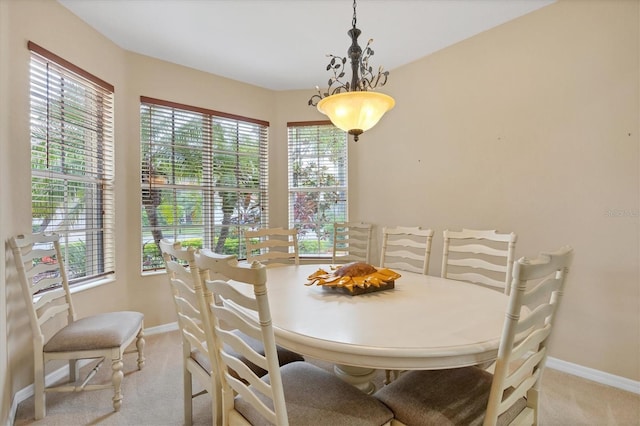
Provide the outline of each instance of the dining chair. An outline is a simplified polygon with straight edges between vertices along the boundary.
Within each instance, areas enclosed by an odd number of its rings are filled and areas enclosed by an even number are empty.
[[[257,261],[250,264],[226,264],[235,271],[229,274],[233,276],[234,283],[222,280],[205,280],[205,285],[219,302],[210,304],[216,337],[216,346],[222,385],[223,425],[235,424],[254,425],[268,424],[287,425],[328,424],[379,425],[388,424],[392,417],[390,410],[377,400],[338,378],[329,372],[306,362],[295,362],[279,367],[274,334],[267,293],[266,267]],[[239,329],[264,343],[264,354],[257,353],[228,330]],[[239,359],[238,354],[243,355],[268,371],[268,375],[260,378]],[[208,255],[203,253],[197,260],[198,267],[205,268]]]
[[[432,240],[434,233],[433,229],[423,229],[420,227],[383,227],[380,266],[389,268],[393,268],[427,275],[429,266]]]
[[[160,240],[160,246],[170,284],[177,316],[178,327],[181,333],[182,341],[183,395],[185,425],[192,425],[193,399],[208,392],[212,401],[212,418],[219,420],[221,412],[219,375],[214,373],[212,366],[216,366],[213,352],[209,350],[208,342],[213,340],[212,330],[205,325],[210,323],[208,316],[209,312],[204,301],[205,296],[201,285],[200,276],[195,264],[195,257],[196,249],[191,247],[183,247],[180,242],[171,242],[166,239]],[[204,390],[193,394],[193,376]]]
[[[380,265],[382,267],[398,269],[427,275],[429,267],[431,248],[434,231],[431,229],[423,229],[420,227],[399,227],[384,227],[382,233],[382,241]],[[387,384],[396,379],[403,371],[397,370],[386,370],[384,383]]]
[[[278,228],[264,228],[256,230],[245,230],[245,237],[247,252],[247,262],[259,261],[268,267],[279,266],[287,264],[294,264],[299,265],[298,231],[295,229],[285,229],[280,227]]]
[[[33,335],[35,420],[46,417],[46,392],[75,392],[113,388],[114,394],[112,399],[114,411],[119,411],[122,405],[123,355],[137,350],[137,369],[142,369],[145,363],[144,350],[144,317],[142,313],[130,311],[109,312],[78,318],[73,304],[59,236],[55,234],[36,233],[14,236],[10,241]],[[69,375],[68,383],[45,385],[45,367],[49,361],[68,361]],[[89,383],[105,360],[111,364],[111,383],[99,384]],[[78,382],[79,360],[99,360],[82,381]],[[134,341],[136,349],[125,352]]]
[[[516,233],[500,234],[493,230],[478,230],[464,229],[460,231],[444,230],[443,235],[444,239],[441,276],[445,278],[474,283],[500,290],[508,295],[510,290],[511,276],[515,255],[515,246],[517,239]]]
[[[196,256],[196,265],[198,269],[201,283],[212,279],[228,281],[231,280],[241,279],[242,275],[238,276],[238,272],[243,270],[237,268],[238,262],[236,255],[221,255],[214,252],[209,249],[202,249]],[[265,354],[265,349],[264,344],[261,340],[243,332],[241,329],[237,329],[232,332],[254,351],[260,354]],[[299,361],[304,361],[304,357],[300,354],[277,345],[276,349],[280,366]],[[246,358],[241,353],[237,356],[258,376],[263,376],[267,374],[267,370],[253,362],[251,358]],[[208,307],[212,301],[219,303],[221,302],[213,300],[211,292],[202,283],[202,287],[206,296],[205,301]],[[213,319],[210,315],[211,327],[209,328],[213,329]]]
[[[398,424],[413,425],[440,425],[444,424],[469,425],[482,424],[486,426],[513,424],[523,424],[534,425],[538,423],[540,381],[545,367],[549,338],[556,321],[556,314],[560,304],[573,256],[573,248],[566,246],[554,252],[541,254],[536,258],[521,258],[514,265],[512,285],[496,362],[493,375],[488,371],[476,366],[442,370],[417,370],[407,372],[374,395],[392,409]]]
[[[333,264],[359,261],[370,264],[370,249],[372,234],[372,225],[368,223],[356,222],[334,222],[332,261]]]
[[[212,293],[202,286],[202,274],[196,264],[197,249],[184,247],[179,241],[174,242],[164,239],[160,241],[160,246],[170,284],[182,339],[183,391],[185,425],[192,425],[193,398],[208,393],[212,401],[212,418],[217,420],[216,425],[221,421],[221,403],[219,374],[216,369],[215,352],[210,348],[215,348],[213,329],[208,304],[212,302]],[[239,338],[259,352],[265,351],[260,342],[240,332],[236,332]],[[293,352],[279,348],[283,363],[303,360],[303,357]],[[266,374],[266,370],[243,358],[244,362],[259,376]],[[223,264],[236,259],[236,255],[214,255]],[[193,394],[193,376],[204,390]],[[217,278],[226,278],[218,273]]]

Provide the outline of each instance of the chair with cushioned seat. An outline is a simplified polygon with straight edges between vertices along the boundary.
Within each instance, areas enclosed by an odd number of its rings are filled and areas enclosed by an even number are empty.
[[[534,425],[538,423],[539,389],[547,355],[548,342],[554,323],[573,256],[573,248],[564,247],[555,252],[542,253],[535,259],[521,258],[514,264],[512,285],[496,362],[493,374],[477,366],[443,370],[409,371],[374,395],[394,412],[396,424],[415,425],[483,425],[487,426],[513,424]]]
[[[423,229],[420,227],[383,227],[383,238],[381,252],[380,266],[390,268],[425,274],[428,274],[432,240],[434,233],[433,229]]]
[[[142,369],[145,363],[143,313],[128,311],[101,313],[77,319],[73,304],[58,234],[37,234],[13,236],[10,240],[33,334],[35,420],[46,417],[46,392],[73,392],[114,388],[113,405],[114,411],[119,411],[122,404],[123,356],[127,348],[134,343],[137,354],[137,368]],[[48,362],[56,360],[69,361],[69,382],[47,386],[45,382],[45,368]],[[89,383],[105,359],[112,365],[111,384],[93,384]],[[76,383],[79,370],[78,360],[100,360],[81,383]]]
[[[441,276],[445,278],[469,282],[482,285],[502,291],[506,294],[509,294],[512,270],[515,257],[515,246],[517,239],[516,233],[500,234],[493,230],[478,230],[464,229],[460,231],[453,231],[447,230],[443,231],[443,252]]]
[[[383,267],[424,274],[428,274],[432,242],[434,231],[431,229],[424,229],[420,227],[384,227],[382,233],[382,240],[380,266]],[[386,370],[384,383],[388,384],[403,372],[398,370]]]
[[[195,265],[195,255],[196,249],[183,247],[180,242],[173,243],[163,238],[160,242],[160,246],[171,288],[177,316],[178,325],[182,338],[183,396],[185,425],[191,425],[193,408],[192,399],[207,392],[212,400],[212,419],[220,415],[220,384],[218,375],[212,373],[212,362],[208,345],[207,333],[213,332],[203,325],[210,322],[202,317],[207,316],[208,311],[201,308],[203,302],[199,301],[199,297],[204,297],[198,271]],[[204,390],[193,394],[193,376]]]
[[[247,263],[258,261],[268,267],[294,264],[299,265],[298,229],[285,229],[280,227],[278,228],[264,228],[256,230],[245,230],[245,239],[247,250]]]
[[[214,373],[215,355],[209,348],[215,347],[210,311],[207,307],[212,300],[211,292],[202,287],[201,273],[196,264],[196,249],[183,247],[180,242],[172,242],[162,239],[160,245],[171,287],[182,339],[184,419],[186,425],[192,425],[192,400],[206,391],[211,397],[212,418],[217,425],[221,421],[220,374]],[[264,350],[260,342],[239,332],[236,334],[246,343],[259,353]],[[287,350],[281,349],[283,363],[303,360],[302,356]],[[243,359],[258,375],[265,375],[266,371],[247,360]],[[193,376],[205,390],[193,394]],[[233,261],[237,258],[233,255],[214,255],[221,261]],[[221,275],[217,275],[218,278],[226,278]]]
[[[222,280],[206,280],[205,285],[221,303],[210,305],[217,339],[217,358],[221,375],[224,425],[249,425],[276,424],[280,426],[320,424],[335,425],[387,425],[393,414],[379,401],[341,380],[327,371],[306,362],[294,362],[279,368],[274,334],[269,307],[266,282],[266,267],[258,262],[250,264],[229,264],[235,271],[233,284]],[[256,353],[233,334],[229,329],[239,329],[264,343],[265,355]],[[268,375],[261,378],[244,365],[237,354],[242,354],[268,371]],[[203,253],[197,260],[198,267],[205,270],[207,255]],[[230,372],[235,371],[237,376]]]
[[[370,264],[370,247],[372,235],[372,225],[368,223],[348,222],[339,222],[334,224],[332,262],[333,264],[360,261]]]

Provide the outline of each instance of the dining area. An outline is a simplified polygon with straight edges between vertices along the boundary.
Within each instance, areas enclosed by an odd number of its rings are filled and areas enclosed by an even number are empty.
[[[221,424],[224,418],[260,424],[263,411],[269,423],[295,424],[308,406],[334,407],[313,416],[333,420],[339,407],[307,375],[377,408],[358,413],[357,419],[380,413],[379,424],[442,424],[441,412],[465,425],[496,415],[496,423],[614,425],[636,425],[639,412],[638,361],[638,222],[637,53],[638,4],[632,1],[556,2],[397,69],[385,88],[398,103],[356,143],[348,135],[345,182],[329,182],[324,232],[313,229],[268,254],[264,232],[298,227],[292,206],[289,143],[298,123],[315,123],[321,118],[315,108],[305,108],[311,89],[269,90],[133,52],[109,40],[59,2],[36,0],[32,2],[2,2],[5,77],[0,84],[6,90],[0,187],[6,200],[0,208],[0,231],[4,244],[0,297],[4,301],[0,329],[0,381],[3,385],[0,419],[14,425],[49,424]],[[72,273],[106,265],[106,269],[87,282],[68,276],[72,309],[57,315],[80,318],[129,311],[126,332],[106,348],[73,348],[71,352],[96,350],[105,356],[100,369],[97,362],[79,363],[74,386],[66,384],[69,368],[61,354],[33,346],[37,336],[11,240],[47,224],[40,202],[54,202],[61,193],[34,188],[30,166],[30,92],[31,41],[115,86],[113,182],[95,188],[111,192],[91,211],[104,217],[108,234],[87,239],[86,257],[78,261],[75,227],[62,247]],[[167,105],[143,104],[150,99],[259,121],[269,139],[262,153],[270,166],[259,174],[266,186],[248,188],[252,195],[224,185],[194,197],[197,179],[178,182],[155,166],[210,173],[181,160],[201,152],[144,140],[146,118]],[[215,327],[220,288],[207,285],[224,280],[253,306],[235,309],[252,334]],[[567,281],[543,309],[523,299],[534,284],[526,272],[554,264],[551,282]],[[266,268],[255,284],[212,272],[216,266],[196,263],[204,258],[241,270]],[[352,275],[340,268],[358,262],[376,269],[369,275]],[[171,272],[158,244],[165,237],[169,258],[190,276]],[[521,355],[529,357],[513,378],[507,364]],[[46,391],[46,399],[38,397],[40,385],[74,388],[72,392]],[[559,273],[555,259],[573,257],[569,274]],[[173,255],[194,246],[193,266]],[[308,255],[315,238],[327,242],[320,254]],[[107,384],[103,390],[79,392],[93,381]],[[301,189],[302,208],[318,191]],[[35,357],[54,360],[41,374]],[[249,152],[225,153],[217,158],[249,158]],[[180,109],[176,115],[162,109],[159,118],[188,117]],[[496,236],[480,256],[473,247]],[[52,220],[49,229],[63,229],[66,220]],[[239,222],[240,213],[251,219],[259,212],[261,221]],[[188,291],[179,302],[176,296],[178,282]],[[217,333],[232,341],[219,350]],[[185,140],[208,132],[203,129],[184,134]],[[273,396],[249,396],[256,387]],[[92,236],[94,223],[78,221]],[[160,195],[176,204],[153,204]],[[268,408],[249,408],[255,398]],[[59,176],[36,175],[43,182]],[[267,308],[270,321],[259,319]],[[236,259],[226,257],[239,246]],[[66,191],[68,197],[87,193]],[[258,232],[247,240],[245,231]]]
[[[246,232],[247,260],[240,263],[235,255],[223,255],[206,248],[182,247],[180,241],[160,241],[182,340],[184,423],[193,423],[192,398],[202,395],[210,400],[214,424],[367,424],[384,425],[438,424],[450,408],[440,405],[442,394],[451,399],[452,407],[478,400],[473,411],[458,409],[450,424],[498,424],[537,424],[539,387],[546,358],[546,346],[574,254],[569,246],[531,258],[514,259],[516,235],[479,230],[445,231],[442,277],[427,275],[434,230],[417,227],[383,227],[380,266],[373,266],[370,262],[371,225],[362,223],[335,223],[331,264],[300,264],[297,229],[265,228]],[[61,280],[61,289],[33,299],[34,333],[52,312],[51,294],[65,297],[74,316],[58,235],[35,234],[13,238],[11,243],[27,302],[53,280]],[[122,331],[134,313],[122,312],[87,318],[64,325],[49,341],[34,346],[36,364],[55,359],[100,358],[100,353],[89,353],[111,344],[99,336],[109,324],[118,324]],[[123,403],[121,388],[124,351],[137,335],[138,370],[144,370],[145,360],[142,314],[137,314],[135,333],[124,336],[116,359],[112,354],[114,411],[119,411]],[[37,379],[35,419],[45,418],[47,385],[44,376]],[[460,380],[468,386],[473,377],[485,390],[467,395],[454,384]],[[446,374],[435,392],[422,374]],[[333,374],[304,361],[306,357],[334,364]],[[99,368],[99,363],[80,387],[56,387],[56,391],[81,391]],[[378,369],[386,372],[384,386],[378,390],[373,379]],[[503,281],[490,281],[480,271],[504,272]],[[448,278],[449,266],[470,270]],[[453,386],[460,394],[459,402],[454,393],[442,388]],[[433,404],[423,395],[440,395]],[[193,386],[199,383],[204,391],[193,394]],[[43,367],[34,368],[44,375]],[[341,256],[350,261],[341,264]]]
[[[222,424],[257,424],[265,421],[276,424],[312,424],[311,419],[323,424],[438,424],[443,420],[438,410],[450,411],[415,394],[448,394],[454,407],[457,399],[445,389],[425,391],[429,377],[412,377],[431,373],[458,374],[464,382],[475,375],[485,385],[486,401],[478,394],[475,411],[459,410],[459,418],[451,418],[451,424],[496,424],[499,418],[507,424],[537,424],[539,386],[546,356],[546,345],[574,253],[569,245],[535,258],[519,259],[511,273],[516,237],[514,233],[501,235],[493,231],[463,230],[443,233],[449,253],[442,260],[460,268],[500,270],[513,281],[507,286],[505,277],[501,291],[485,287],[487,281],[471,273],[477,283],[407,271],[395,272],[386,267],[392,257],[398,262],[429,262],[433,231],[407,227],[384,227],[381,266],[375,268],[368,263],[370,239],[370,224],[344,223],[334,225],[334,261],[339,248],[348,257],[351,246],[365,259],[344,264],[300,264],[296,229],[263,229],[246,233],[248,253],[246,262],[205,249],[182,248],[179,243],[161,242],[168,267],[179,260],[187,263],[192,274],[197,270],[201,281],[194,291],[200,294],[200,311],[208,311],[204,324],[213,324],[212,342],[218,349],[216,357],[221,387],[213,398],[214,414]],[[343,396],[324,399],[323,385],[314,385],[314,371],[295,371],[296,362],[283,362],[278,354],[286,350],[334,364],[332,380],[348,391]],[[262,377],[240,360],[263,360],[268,373]],[[244,339],[228,330],[243,332],[263,342],[264,347],[249,349]],[[185,282],[177,278],[177,270],[169,273],[177,300],[184,300],[179,289]],[[372,380],[377,370],[388,371],[382,388],[378,390]],[[348,404],[371,408],[340,417]],[[483,247],[486,240],[502,243],[505,248]],[[487,260],[486,256],[505,261],[501,267]],[[456,388],[455,379],[444,379],[446,386]],[[469,404],[470,395],[461,394],[460,400]],[[363,400],[363,394],[373,395],[373,399]],[[353,226],[353,239],[348,231]]]
[[[239,262],[235,255],[223,255],[206,248],[182,247],[180,241],[160,241],[182,339],[184,423],[193,422],[193,398],[200,396],[210,400],[214,424],[378,424],[440,424],[445,415],[450,424],[538,424],[540,382],[545,365],[547,345],[573,256],[573,249],[567,246],[514,261],[516,235],[484,230],[443,231],[444,245],[442,276],[427,275],[434,230],[417,227],[384,227],[379,267],[370,262],[371,224],[335,223],[332,263],[301,264],[296,229],[266,228],[246,232],[247,260]],[[11,240],[18,264],[29,265],[21,256],[31,253],[61,259],[56,235],[35,235]],[[113,376],[115,412],[122,409],[122,374]],[[333,364],[333,373],[306,362],[305,357]],[[380,369],[386,373],[382,388],[377,388],[373,378]],[[503,273],[502,281],[484,277],[482,270]],[[28,295],[31,272],[20,269],[24,274],[21,280]],[[143,339],[138,344],[140,371],[145,364]],[[54,251],[38,249],[45,242],[53,242]],[[44,417],[43,398],[35,416]],[[200,384],[204,391],[192,393],[195,384]],[[62,273],[63,288],[69,290]],[[43,260],[36,269],[42,273]],[[353,261],[356,252],[362,259]],[[342,256],[350,262],[339,263]]]

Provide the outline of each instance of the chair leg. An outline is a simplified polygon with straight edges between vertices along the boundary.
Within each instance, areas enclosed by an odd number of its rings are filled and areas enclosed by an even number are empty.
[[[114,392],[113,403],[114,411],[119,411],[121,407],[123,398],[121,390],[121,385],[124,375],[122,370],[123,366],[122,356],[121,355],[117,358],[112,359],[112,383],[114,388]]]
[[[218,375],[213,374],[211,378],[212,382],[212,388],[211,392],[212,402],[212,419],[214,419],[214,425],[223,424],[222,394],[222,387],[220,379]]]
[[[385,370],[385,378],[383,384],[386,385],[390,384],[392,380],[391,379],[391,370]]]
[[[389,384],[394,380],[396,380],[399,376],[401,372],[402,371],[396,370],[385,370],[385,376],[384,385],[388,385]]]
[[[536,386],[532,387],[527,393],[527,405],[533,409],[533,425],[536,426],[538,425],[539,401],[539,392]]]
[[[190,372],[184,364],[183,367],[183,393],[184,415],[185,425],[188,426],[192,425],[192,414],[193,400],[192,377]]]
[[[141,328],[137,336],[136,342],[136,346],[138,354],[137,362],[138,368],[138,370],[140,370],[144,367],[145,363],[144,350],[145,345],[144,332],[144,327],[141,327]]]
[[[34,414],[35,420],[39,420],[45,417],[46,413],[46,400],[45,385],[44,368],[44,364],[42,359],[36,359],[34,365],[34,398],[35,412]]]

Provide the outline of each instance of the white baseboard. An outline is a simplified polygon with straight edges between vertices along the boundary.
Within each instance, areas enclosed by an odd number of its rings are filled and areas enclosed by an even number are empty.
[[[592,381],[617,388],[640,395],[640,381],[636,381],[572,363],[548,356],[546,364],[547,367]],[[8,426],[13,425],[18,404],[34,395],[34,386],[32,384],[17,392],[12,399],[8,422]],[[177,330],[178,328],[177,322],[166,324],[145,329],[145,335],[152,335]],[[61,367],[61,368],[47,375],[46,380],[48,382],[59,380],[67,375],[68,371],[68,367]],[[92,362],[88,359],[85,363]]]
[[[598,383],[614,387],[637,394],[640,394],[640,381],[635,381],[624,377],[618,376],[598,370],[561,360],[551,357],[547,357],[546,366],[553,369],[573,375]]]
[[[174,323],[163,324],[163,325],[147,328],[146,327],[144,331],[145,335],[151,335],[158,334],[171,331],[178,330],[178,326],[177,322],[172,322]]]

